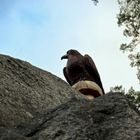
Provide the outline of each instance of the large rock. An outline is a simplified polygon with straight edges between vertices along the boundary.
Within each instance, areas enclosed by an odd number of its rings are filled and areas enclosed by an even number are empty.
[[[84,96],[74,90],[63,81],[57,77],[47,72],[35,67],[28,63],[23,61],[12,58],[8,56],[0,55],[0,140],[140,140],[140,117],[139,113],[127,100],[122,94],[118,93],[110,93],[103,96],[90,101],[85,99]]]
[[[18,130],[21,134],[25,135],[30,132],[30,130],[36,126],[40,125],[42,121],[44,120],[40,119],[34,124],[30,125],[33,119],[34,119],[38,116],[42,116],[44,114],[49,110],[55,108],[63,103],[67,102],[69,100],[74,97],[78,98],[83,96],[79,94],[76,91],[71,88],[63,81],[59,78],[45,71],[33,66],[32,65],[28,63],[8,56],[2,55],[0,55],[0,126],[3,126],[9,129],[13,129]],[[26,132],[26,129],[28,129],[28,132]]]
[[[74,99],[61,106],[53,112],[51,113],[46,115],[46,119],[42,125],[37,128],[33,132],[28,135],[36,140],[139,140],[140,138],[140,118],[139,114],[135,110],[128,102],[125,98],[125,97],[118,93],[110,93],[101,97],[101,96],[93,100],[94,101],[80,100]]]

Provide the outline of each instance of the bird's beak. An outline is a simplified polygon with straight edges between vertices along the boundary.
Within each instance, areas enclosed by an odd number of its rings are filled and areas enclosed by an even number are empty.
[[[66,55],[62,56],[61,59],[62,60],[63,59],[67,59],[68,57],[67,53]]]

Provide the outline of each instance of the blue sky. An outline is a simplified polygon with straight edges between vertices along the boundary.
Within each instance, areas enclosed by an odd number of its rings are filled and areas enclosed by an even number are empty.
[[[117,0],[115,1],[108,0],[100,1],[96,7],[91,0],[86,0],[38,0],[0,0],[0,53],[12,56],[29,62],[34,65],[39,67],[52,73],[63,79],[65,79],[63,75],[62,68],[66,65],[66,61],[61,61],[60,58],[67,50],[71,49],[76,49],[83,54],[89,54],[94,60],[101,75],[101,77],[105,90],[108,91],[111,86],[119,85],[123,85],[127,89],[132,86],[136,89],[140,90],[139,86],[138,81],[135,74],[136,72],[135,70],[130,68],[129,63],[127,56],[123,54],[119,50],[119,46],[122,42],[127,40],[122,33],[122,29],[118,27],[117,22],[116,14],[119,13],[119,8],[117,4]]]

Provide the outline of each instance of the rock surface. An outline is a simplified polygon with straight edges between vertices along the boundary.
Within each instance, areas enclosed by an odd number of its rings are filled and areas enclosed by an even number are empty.
[[[43,120],[39,119],[35,124],[30,125],[33,119],[37,118],[37,116],[41,116],[49,110],[55,108],[63,103],[64,103],[71,99],[72,97],[81,98],[81,95],[71,88],[69,88],[68,84],[67,84],[59,78],[45,71],[33,66],[32,65],[28,63],[8,56],[2,55],[0,55],[0,126],[3,126],[10,129],[19,131],[22,135],[26,135],[28,133],[37,125],[37,126],[41,124]]]
[[[125,98],[121,94],[117,93],[109,93],[104,96],[96,98],[93,101],[81,100],[74,99],[68,102],[60,107],[54,112],[47,115],[46,120],[39,128],[38,126],[38,130],[31,134],[30,136],[34,136],[34,140],[42,140],[46,139],[53,140],[139,140],[140,138],[140,117],[137,112],[134,111],[133,107],[131,107]]]
[[[67,84],[62,80],[55,76],[50,73],[33,66],[26,62],[4,55],[0,55],[0,140],[140,140],[140,114],[134,108],[127,100],[124,96],[119,93],[109,93],[103,96],[90,101],[85,99],[84,96],[74,90]]]

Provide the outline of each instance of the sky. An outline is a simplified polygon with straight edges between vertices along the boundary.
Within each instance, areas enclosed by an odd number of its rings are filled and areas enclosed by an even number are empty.
[[[117,1],[107,0],[100,0],[96,7],[91,0],[33,0],[0,0],[0,54],[4,54],[9,55],[13,57],[21,59],[47,71],[48,71],[64,80],[63,72],[63,68],[66,64],[65,60],[61,61],[61,56],[65,54],[69,49],[74,49],[78,50],[82,54],[89,54],[94,60],[100,74],[105,91],[109,91],[110,87],[117,85],[123,85],[127,91],[132,85],[136,90],[140,90],[139,84],[136,75],[136,70],[130,67],[130,63],[126,55],[122,53],[119,49],[121,43],[128,40],[123,36],[123,29],[117,26],[117,15],[119,12],[119,7]]]

